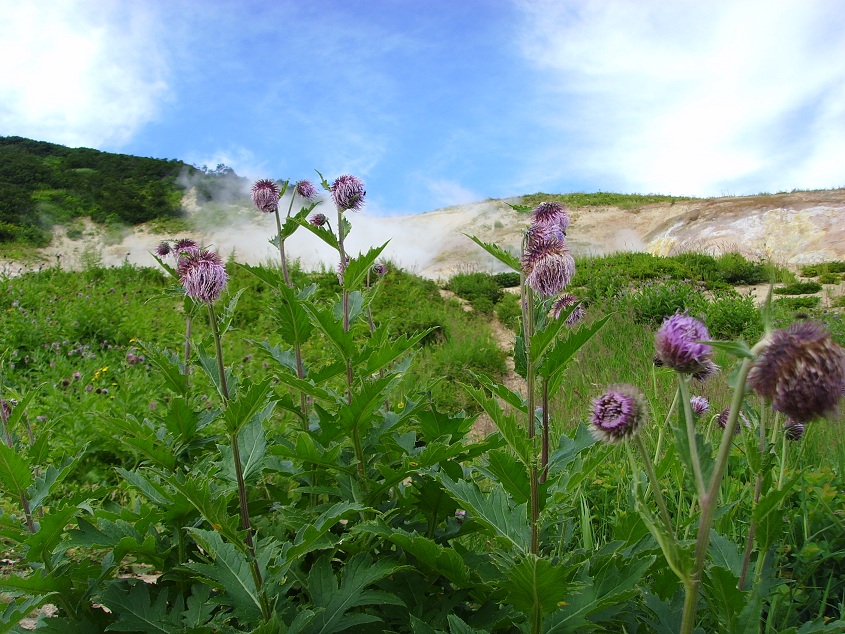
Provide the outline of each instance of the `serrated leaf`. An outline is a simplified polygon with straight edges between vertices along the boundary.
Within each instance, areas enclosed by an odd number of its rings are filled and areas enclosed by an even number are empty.
[[[47,595],[17,597],[6,604],[0,616],[0,634],[4,634],[11,631],[22,631],[16,628],[20,621],[29,616],[33,611],[49,601],[53,595],[49,594]]]
[[[203,346],[198,344],[195,347],[196,354],[199,364],[211,381],[222,400],[227,401],[233,388],[232,372],[231,368],[224,368],[225,379],[229,393],[224,391],[217,359],[216,356],[209,355]]]
[[[36,570],[31,575],[24,577],[13,574],[6,576],[0,574],[0,588],[10,591],[19,591],[34,595],[42,595],[52,593],[65,593],[70,591],[72,586],[72,580],[68,575],[53,576],[52,573],[47,574],[42,570]]]
[[[362,373],[369,375],[375,374],[382,370],[413,348],[430,333],[436,328],[429,328],[424,331],[416,333],[412,336],[401,336],[391,341],[387,339],[388,325],[384,324],[378,328],[371,340],[354,361],[354,365],[363,364]]]
[[[261,422],[268,418],[272,412],[275,402],[267,403],[267,396],[272,386],[272,377],[266,377],[262,382],[258,383],[249,382],[239,391],[236,397],[228,402],[223,414],[227,429],[229,433],[237,433],[255,418]]]
[[[267,444],[261,416],[256,416],[240,430],[237,436],[238,447],[240,455],[242,474],[244,481],[248,482],[255,476],[259,475],[264,465],[264,460],[267,450]],[[220,447],[222,458],[222,464],[221,475],[236,484],[237,480],[232,449],[231,445],[224,445]]]
[[[384,404],[389,391],[398,378],[394,376],[388,375],[367,382],[352,394],[351,402],[339,412],[340,421],[344,429],[351,430],[358,429],[369,424],[375,411]]]
[[[153,603],[150,598],[149,589],[146,583],[140,582],[129,585],[127,593],[120,588],[128,584],[111,583],[101,595],[100,600],[109,610],[117,616],[117,621],[107,626],[106,631],[135,632],[145,632],[165,634],[173,634],[180,631],[179,620],[176,615],[168,611],[168,594],[166,590],[160,590]]]
[[[487,463],[478,469],[493,481],[500,483],[517,504],[528,503],[530,494],[530,484],[527,467],[521,462],[515,458],[511,451],[505,450],[488,451],[487,458]]]
[[[209,585],[201,584],[195,584],[192,588],[191,593],[186,600],[186,608],[181,614],[183,625],[191,630],[202,627],[209,623],[214,613],[214,604],[210,602],[211,588]]]
[[[480,405],[492,420],[503,437],[525,466],[529,468],[533,461],[532,453],[533,451],[531,443],[527,437],[527,433],[519,424],[517,417],[511,413],[506,413],[495,399],[486,395],[482,390],[468,385],[462,385],[463,389]]]
[[[232,327],[232,325],[236,312],[237,305],[241,296],[246,289],[245,288],[241,288],[231,297],[224,310],[218,317],[219,334],[221,337],[227,333]]]
[[[361,284],[371,270],[373,265],[378,258],[389,243],[389,241],[380,246],[370,248],[368,252],[350,260],[344,273],[344,279],[343,284],[344,288],[350,291],[357,289]]]
[[[303,301],[296,289],[283,285],[278,289],[279,295],[278,301],[274,306],[274,313],[277,325],[277,331],[282,340],[291,346],[302,345],[306,343],[312,335],[314,327],[307,312],[303,307]]]
[[[577,458],[580,453],[596,444],[597,440],[582,422],[577,429],[574,438],[570,438],[566,434],[562,434],[559,440],[557,449],[552,452],[549,461],[549,472],[552,474],[566,470],[569,465]]]
[[[542,361],[538,369],[538,374],[549,381],[549,394],[555,394],[563,381],[563,374],[566,367],[578,351],[590,341],[607,322],[611,314],[597,320],[590,324],[573,330],[568,330],[566,337],[557,340]]]
[[[455,482],[441,471],[436,477],[451,495],[471,514],[473,519],[481,523],[497,537],[509,544],[523,554],[528,552],[530,533],[525,504],[514,505],[501,485],[496,482],[488,491],[482,492],[476,484],[461,480]]]
[[[487,630],[471,627],[464,621],[454,614],[450,614],[446,617],[450,627],[450,634],[487,634]]]
[[[327,227],[317,227],[313,225],[304,218],[296,218],[295,222],[306,229],[335,250],[339,250],[339,245],[336,237],[332,231]]]
[[[213,483],[207,479],[194,476],[185,476],[181,474],[160,474],[160,477],[178,491],[202,516],[205,520],[232,543],[236,544],[245,551],[246,547],[238,528],[237,520],[228,514],[228,503],[233,494],[232,489],[212,489]]]
[[[10,447],[3,442],[0,442],[0,483],[7,492],[13,497],[18,498],[25,493],[28,488],[33,482],[33,478],[30,466],[26,460],[16,452],[14,448]]]
[[[594,625],[587,617],[609,608],[624,609],[623,601],[638,594],[637,585],[655,557],[645,557],[637,559],[629,557],[614,556],[601,560],[593,558],[588,565],[583,565],[578,580],[584,584],[583,589],[565,597],[566,604],[546,618],[544,625],[544,634],[563,634],[584,626]]]
[[[719,566],[732,572],[738,578],[741,572],[743,556],[737,545],[715,531],[711,529],[711,534],[709,550],[711,560],[715,566]]]
[[[743,341],[725,341],[706,340],[698,343],[704,343],[714,348],[736,357],[741,358],[753,359],[754,355],[747,344]]]
[[[747,594],[737,588],[738,578],[733,572],[720,566],[712,566],[707,569],[704,577],[703,584],[708,599],[708,603],[714,607],[713,611],[726,629],[724,631],[735,632],[734,626],[737,616],[743,611],[748,599]]]
[[[63,481],[76,465],[79,456],[72,458],[66,458],[58,468],[53,465],[49,465],[43,472],[35,477],[33,483],[29,488],[27,492],[31,512],[34,513],[40,508],[43,502],[50,494],[55,486]]]
[[[192,441],[196,434],[200,417],[188,404],[185,398],[178,397],[171,400],[164,418],[164,423],[167,430],[181,443],[188,443]]]
[[[342,321],[336,319],[332,308],[325,309],[310,305],[306,305],[305,308],[314,325],[325,335],[328,341],[337,351],[345,362],[353,359],[358,345],[352,333],[344,331],[343,325]]]
[[[348,502],[338,502],[323,512],[317,518],[301,527],[297,532],[291,543],[291,548],[285,553],[289,563],[317,549],[323,537],[342,519],[354,513],[362,512],[367,508],[361,505]]]
[[[347,298],[348,322],[353,323],[363,314],[364,300],[362,293],[356,290],[347,292]],[[344,312],[343,298],[341,297],[333,305],[332,309],[335,320],[341,323],[343,322]]]
[[[184,397],[188,395],[189,390],[188,385],[188,375],[185,374],[185,368],[183,363],[179,360],[178,356],[163,350],[159,350],[151,346],[143,345],[147,361],[152,365],[158,369],[158,375],[164,380],[164,386],[179,395]]]
[[[30,561],[40,561],[45,557],[49,557],[53,549],[61,540],[69,523],[74,519],[81,509],[74,505],[67,505],[57,510],[53,509],[47,514],[40,518],[38,531],[30,536],[24,543],[28,546],[27,557]]]
[[[331,568],[331,556],[321,557],[312,568],[308,581],[307,588],[315,607],[323,608],[317,614],[307,631],[319,634],[342,631],[352,626],[369,622],[377,622],[381,619],[362,614],[346,614],[350,609],[361,606],[386,604],[405,605],[396,597],[385,592],[366,590],[369,586],[384,578],[407,568],[384,558],[373,560],[368,553],[359,553],[349,560],[341,570],[339,584],[335,578]]]
[[[230,542],[224,542],[219,533],[195,528],[187,528],[211,559],[211,564],[190,562],[184,565],[193,570],[210,583],[221,590],[221,594],[217,595],[214,600],[220,604],[229,606],[238,617],[248,622],[257,622],[262,617],[260,594],[255,584],[246,554],[238,550]]]
[[[521,265],[518,257],[507,252],[497,245],[490,243],[486,243],[474,236],[463,233],[464,235],[501,262],[516,272],[521,272]]]
[[[537,608],[545,615],[557,609],[569,590],[571,571],[560,565],[554,565],[549,561],[532,554],[528,554],[507,570],[508,590],[508,602],[526,614],[531,616]]]

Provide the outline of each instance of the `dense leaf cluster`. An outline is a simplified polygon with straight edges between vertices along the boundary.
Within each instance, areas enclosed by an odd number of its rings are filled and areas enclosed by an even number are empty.
[[[0,242],[17,242],[43,246],[49,242],[51,225],[80,217],[89,217],[96,222],[136,224],[162,217],[175,217],[181,214],[181,201],[186,181],[196,186],[199,200],[218,199],[223,192],[236,190],[231,185],[240,180],[229,167],[219,166],[216,170],[199,169],[178,160],[147,158],[104,152],[88,148],[70,148],[55,144],[11,136],[0,138]]]

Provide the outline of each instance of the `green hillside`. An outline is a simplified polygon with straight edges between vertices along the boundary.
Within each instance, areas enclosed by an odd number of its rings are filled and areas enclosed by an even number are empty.
[[[175,217],[181,215],[181,201],[185,182],[189,181],[197,187],[200,202],[214,198],[226,191],[236,191],[243,180],[227,167],[220,164],[215,170],[200,169],[179,160],[147,158],[104,152],[88,148],[70,148],[55,144],[11,136],[0,138],[0,243],[14,242],[41,247],[49,243],[52,225],[80,217],[89,217],[96,222],[136,224],[163,217]]]

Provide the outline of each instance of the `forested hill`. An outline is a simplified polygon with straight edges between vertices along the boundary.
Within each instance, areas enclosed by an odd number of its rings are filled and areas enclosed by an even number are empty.
[[[237,176],[232,169],[220,164],[213,170],[196,168],[181,161],[149,158],[104,152],[87,148],[70,148],[55,144],[11,136],[0,138],[0,242],[18,242],[41,246],[49,242],[52,225],[86,215],[96,222],[120,222],[133,225],[164,216],[178,216],[181,212],[181,201],[186,182],[196,186],[200,202],[230,196],[227,192],[243,191],[243,179]]]

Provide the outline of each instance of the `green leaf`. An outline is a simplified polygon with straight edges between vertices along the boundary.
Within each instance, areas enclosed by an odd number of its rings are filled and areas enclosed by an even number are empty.
[[[80,456],[73,458],[66,458],[58,468],[52,465],[50,465],[40,474],[35,477],[33,483],[29,488],[27,492],[31,512],[34,513],[39,509],[44,501],[50,494],[55,486],[61,483],[74,468],[79,460]]]
[[[508,600],[513,606],[529,615],[533,614],[535,609],[539,609],[541,613],[545,615],[557,609],[564,598],[570,586],[569,579],[572,571],[560,565],[554,565],[548,560],[529,553],[507,571],[508,589],[509,593]]]
[[[46,595],[17,597],[6,604],[0,616],[0,634],[13,631],[18,632],[22,630],[16,628],[20,621],[27,617],[36,609],[51,600],[52,594]]]
[[[545,619],[544,630],[545,634],[562,634],[586,626],[593,626],[589,616],[610,608],[621,610],[625,609],[624,601],[638,594],[637,585],[653,561],[654,557],[635,558],[630,556],[617,555],[605,558],[593,557],[587,564],[582,565],[578,580],[584,585],[583,589],[565,598],[566,604]]]
[[[738,578],[741,572],[743,556],[737,545],[715,531],[711,529],[711,535],[709,551],[713,564],[729,570]]]
[[[360,429],[370,423],[374,412],[384,404],[390,389],[397,380],[395,376],[387,375],[366,383],[353,393],[351,402],[339,412],[340,421],[344,429],[350,431],[354,429]]]
[[[521,272],[521,265],[518,257],[511,254],[505,251],[496,244],[486,243],[476,237],[464,233],[464,235],[470,239],[498,260],[516,272]]]
[[[315,607],[323,609],[317,614],[307,631],[322,634],[341,631],[360,624],[381,621],[377,617],[361,614],[347,614],[349,610],[360,606],[389,604],[396,605],[405,605],[402,601],[393,595],[380,591],[366,589],[378,581],[407,568],[384,558],[373,560],[368,553],[359,553],[350,559],[341,570],[339,584],[334,575],[331,565],[331,555],[322,556],[313,566],[308,578],[307,589]]]
[[[313,324],[325,335],[328,341],[338,352],[345,362],[354,358],[358,345],[352,333],[344,331],[342,321],[336,319],[332,308],[321,308],[311,305],[306,305],[305,308],[309,314]]]
[[[296,357],[293,349],[291,348],[284,350],[277,346],[272,346],[266,341],[257,344],[261,349],[265,355],[295,375],[297,372]]]
[[[246,547],[240,534],[236,518],[229,515],[228,510],[228,503],[233,494],[232,488],[213,488],[213,483],[207,478],[190,474],[186,476],[182,474],[159,474],[162,479],[173,487],[186,498],[189,503],[199,512],[206,521],[232,543],[236,544],[245,551]]]
[[[203,346],[198,344],[194,348],[200,365],[211,381],[223,401],[228,400],[229,394],[224,393],[222,381],[221,380],[219,368],[216,356],[209,355]],[[232,370],[224,367],[225,379],[230,394],[233,389]]]
[[[232,328],[232,324],[236,313],[237,304],[241,296],[246,289],[245,288],[241,288],[233,295],[222,313],[218,317],[219,333],[221,337],[227,333]]]
[[[235,615],[240,619],[254,623],[260,620],[262,615],[260,594],[255,584],[246,554],[236,549],[230,542],[225,542],[217,532],[188,527],[187,529],[211,559],[211,563],[188,562],[184,565],[198,573],[201,577],[221,591],[213,600],[217,603],[231,607]]]
[[[148,585],[142,582],[132,584],[122,583],[113,583],[101,594],[100,601],[113,613],[117,616],[117,621],[109,625],[105,630],[109,631],[161,633],[162,634],[172,634],[181,631],[178,618],[175,614],[168,611],[168,594],[166,590],[160,589],[154,602],[151,602]],[[121,588],[128,585],[128,591],[124,592]]]
[[[237,433],[246,425],[256,419],[261,422],[269,418],[275,405],[273,400],[268,405],[267,396],[272,386],[273,377],[266,377],[261,383],[248,382],[245,387],[239,390],[237,396],[228,402],[223,414],[227,430],[230,434]]]
[[[243,478],[247,482],[259,475],[264,466],[264,460],[267,450],[267,444],[262,419],[258,417],[253,417],[250,422],[241,429],[237,436]],[[222,463],[221,475],[236,484],[237,480],[232,449],[231,445],[221,445]]]
[[[306,343],[312,335],[314,328],[307,311],[303,307],[303,301],[297,290],[282,284],[278,289],[279,297],[274,306],[274,315],[276,319],[278,333],[282,340],[291,346],[302,345]]]
[[[69,523],[74,519],[81,509],[75,505],[67,505],[57,510],[53,509],[47,514],[39,519],[39,530],[26,540],[25,544],[29,547],[27,558],[31,561],[39,561],[46,557],[50,557],[54,548],[61,540]]]
[[[413,348],[436,328],[429,328],[410,337],[403,335],[391,341],[387,338],[390,331],[388,324],[383,324],[376,331],[368,343],[354,359],[353,365],[363,364],[362,373],[368,375],[373,375],[382,370]]]
[[[332,231],[327,226],[321,227],[316,227],[312,225],[304,218],[298,218],[298,217],[293,220],[306,229],[334,249],[339,251],[339,245],[336,237]]]
[[[487,634],[487,630],[471,627],[464,621],[455,615],[454,614],[450,614],[446,617],[450,627],[450,634]]]
[[[557,392],[563,380],[564,371],[574,356],[606,323],[611,315],[609,314],[587,326],[583,326],[574,330],[568,330],[566,337],[557,340],[552,348],[543,359],[538,370],[538,374],[546,378],[549,383],[549,393],[553,394]]]
[[[704,577],[703,584],[711,610],[723,625],[725,631],[734,632],[736,618],[741,613],[748,601],[747,594],[737,588],[738,578],[733,572],[720,566],[712,566],[707,569]]]
[[[501,406],[496,399],[489,397],[480,389],[467,385],[462,385],[463,389],[472,396],[490,417],[507,443],[517,455],[525,467],[529,468],[533,461],[532,453],[533,451],[531,443],[524,428],[520,427],[519,422],[515,414],[511,413],[505,413]]]
[[[585,424],[581,423],[577,429],[574,438],[569,438],[566,434],[562,434],[559,440],[557,449],[552,452],[549,461],[549,469],[550,475],[564,471],[576,460],[580,453],[596,444],[597,440],[589,431]]]
[[[371,270],[373,265],[385,248],[389,241],[378,247],[373,247],[366,253],[350,260],[344,273],[343,286],[346,290],[350,291],[358,289]]]
[[[194,438],[199,427],[199,423],[200,417],[198,413],[191,409],[185,398],[177,397],[171,400],[164,418],[164,423],[167,430],[182,444],[190,443]]]
[[[214,611],[214,605],[210,600],[212,588],[208,585],[202,584],[196,584],[191,588],[191,593],[186,600],[186,608],[181,614],[183,625],[192,630],[204,627],[211,621]]]
[[[712,341],[711,340],[699,342],[707,344],[716,349],[724,351],[726,353],[739,358],[753,359],[754,356],[747,344],[743,341]]]
[[[65,593],[70,592],[72,585],[72,579],[67,575],[58,574],[54,577],[52,573],[48,574],[41,570],[36,570],[31,575],[24,577],[13,574],[6,576],[0,574],[0,588],[8,591],[21,592],[33,595],[42,595],[52,593]]]
[[[148,345],[143,345],[145,356],[148,362],[158,369],[158,375],[164,380],[164,386],[182,397],[186,397],[189,393],[188,382],[188,376],[185,372],[185,367],[177,355],[164,350],[160,350]]]
[[[0,483],[9,494],[15,498],[19,498],[24,495],[29,486],[33,483],[33,479],[30,466],[26,460],[16,453],[14,448],[10,447],[3,442],[0,442]]]
[[[150,461],[171,471],[175,468],[177,461],[173,448],[162,442],[156,432],[148,421],[140,422],[134,416],[127,414],[123,417],[113,416],[107,416],[106,419],[113,434],[120,442],[139,453]]]
[[[528,503],[530,494],[530,483],[526,465],[516,459],[511,451],[504,449],[491,451],[487,455],[487,463],[478,469],[485,475],[493,481],[501,484],[505,490],[513,499],[516,504]]]
[[[501,484],[495,483],[489,491],[482,492],[476,484],[461,480],[454,482],[445,473],[439,472],[437,478],[451,495],[472,515],[472,519],[481,523],[497,537],[509,544],[523,554],[529,552],[530,532],[525,504],[514,505]]]
[[[323,539],[340,520],[353,514],[366,510],[364,506],[348,502],[338,502],[331,506],[312,521],[302,526],[297,532],[286,555],[289,565],[296,559],[301,558],[319,548],[324,543]]]

